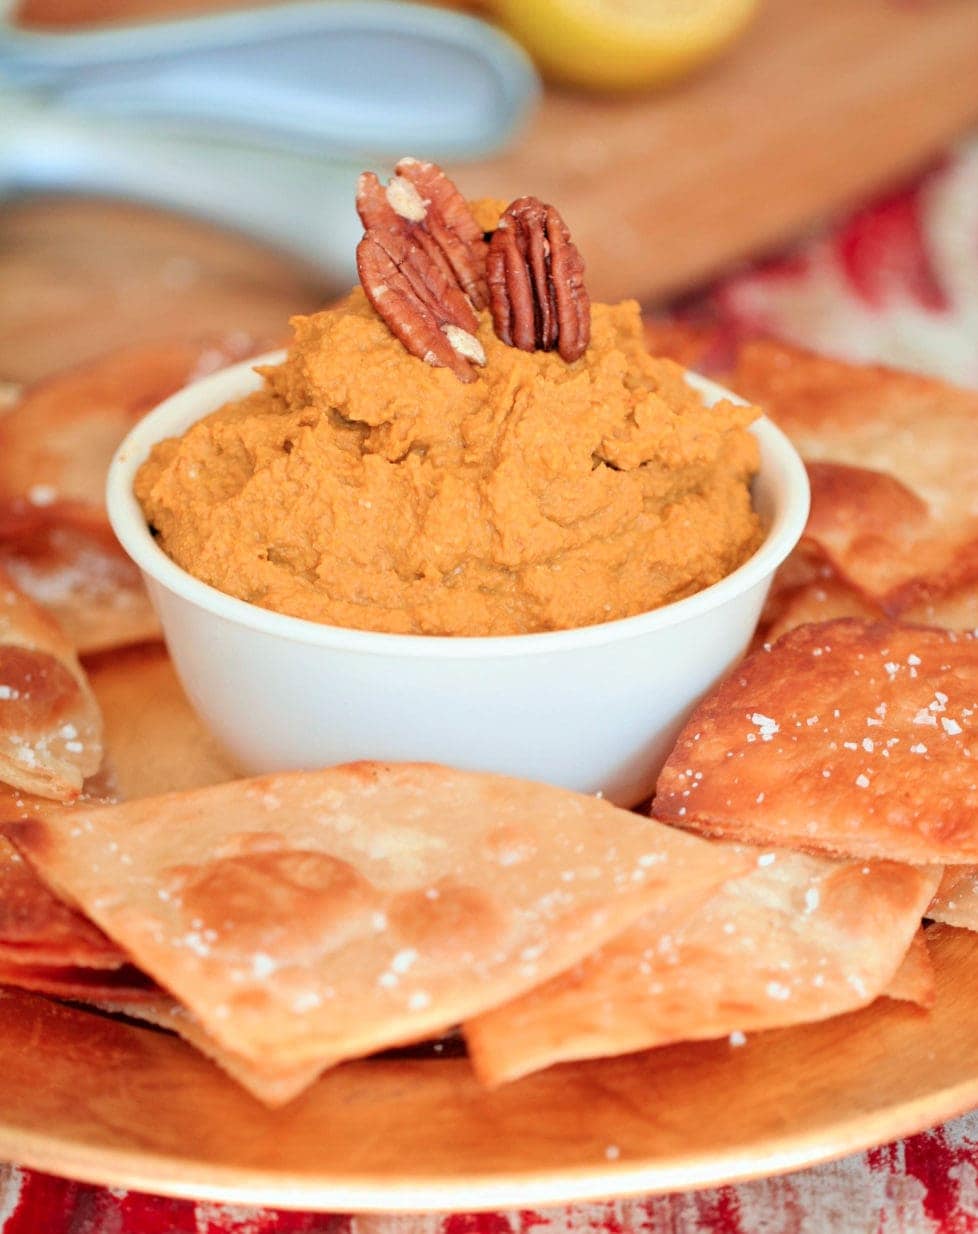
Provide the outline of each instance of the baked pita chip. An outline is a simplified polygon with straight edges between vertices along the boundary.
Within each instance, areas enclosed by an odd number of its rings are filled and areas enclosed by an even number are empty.
[[[288,1103],[309,1087],[320,1076],[322,1068],[317,1063],[270,1069],[225,1050],[201,1026],[191,1013],[160,991],[154,995],[136,998],[110,996],[88,1004],[108,1014],[120,1015],[175,1033],[208,1058],[253,1096],[267,1106],[274,1108]]]
[[[673,930],[658,912],[645,917],[577,966],[525,995],[464,1024],[464,1032],[478,1078],[493,1086],[561,1061],[618,1055],[675,1042],[705,1039],[820,1020],[867,1005],[885,990],[901,966],[940,873],[889,863],[865,865],[792,852],[753,852],[754,871],[723,886],[692,919]]]
[[[79,655],[87,655],[160,637],[160,628],[137,569],[113,539],[102,534],[94,534],[69,526],[48,525],[16,538],[0,539],[0,568],[5,569],[20,590],[51,612]]]
[[[978,642],[973,635],[894,623],[843,619],[794,629],[776,643],[749,656],[693,713],[660,775],[652,808],[656,817],[712,836],[848,856],[918,863],[967,863],[978,858]]]
[[[17,519],[108,528],[104,507],[104,486],[109,462],[120,441],[139,418],[171,394],[195,380],[253,352],[254,342],[244,335],[196,342],[179,341],[131,346],[42,381],[25,391],[19,402],[0,419],[0,536]]]
[[[669,319],[647,318],[643,322],[647,349],[652,355],[669,357],[687,368],[709,375],[721,374],[732,365],[735,352],[735,339],[729,331],[709,323]]]
[[[109,970],[12,963],[0,960],[0,984],[49,996],[76,1001],[96,1003],[102,1000],[118,998],[133,1002],[158,997],[158,988],[135,967],[128,965]]]
[[[885,616],[881,609],[847,583],[829,567],[826,571],[779,595],[764,633],[765,641],[774,642],[786,632],[802,624],[825,621],[848,616],[881,621]],[[978,583],[961,586],[945,594],[936,594],[916,602],[901,613],[899,619],[904,624],[933,626],[948,629],[978,631]]]
[[[932,920],[978,932],[978,864],[968,865],[948,865],[945,869],[941,882],[925,915]]]
[[[50,615],[19,591],[6,576],[0,573],[0,781],[21,790],[48,798],[67,801],[79,794],[85,777],[96,772],[102,760],[101,720],[97,704],[71,645]]]
[[[928,504],[891,474],[824,460],[806,464],[811,488],[811,510],[803,536],[821,551],[837,573],[870,602],[876,597],[883,603],[895,588],[906,585],[909,565],[913,578],[919,570],[921,555],[931,551],[933,537],[943,535]]]
[[[764,632],[765,642],[774,643],[784,634],[800,625],[818,623],[845,617],[856,617],[871,621],[884,619],[883,612],[834,574],[807,583],[782,597],[777,615]]]
[[[234,779],[238,773],[190,705],[162,644],[151,644],[113,652],[87,662],[90,684],[102,712],[106,746],[111,759],[114,787],[119,799],[130,800],[201,787]]]
[[[946,592],[922,596],[900,614],[901,620],[911,623],[978,632],[978,581],[958,586]]]
[[[893,614],[902,610],[924,589],[945,590],[978,578],[978,451],[966,448],[978,419],[978,392],[960,389],[934,379],[879,367],[856,365],[822,357],[768,339],[743,345],[730,380],[731,387],[758,404],[786,431],[808,463],[846,464],[853,469],[868,469],[889,479],[868,486],[860,480],[853,495],[837,490],[841,506],[828,539],[849,580]],[[846,524],[845,509],[860,509],[868,525]],[[816,493],[812,512],[832,513]],[[885,527],[887,509],[897,518],[892,534]]]
[[[32,817],[64,808],[94,807],[121,799],[155,795],[167,788],[186,789],[232,779],[234,772],[188,703],[164,648],[154,644],[99,658],[90,664],[90,683],[103,712],[105,745],[111,767],[86,781],[79,798],[69,807],[63,807],[0,784],[0,819],[7,821]],[[51,893],[30,866],[6,840],[0,839],[0,961],[60,967],[113,968],[126,963],[126,955],[87,919]]]
[[[898,970],[882,992],[884,996],[894,1000],[912,1002],[925,1009],[931,1009],[936,999],[936,977],[927,941],[925,928],[921,927],[917,932]]]
[[[0,964],[26,964],[34,966],[68,966],[103,969],[120,968],[125,962],[125,954],[81,914],[52,894],[38,877],[30,865],[7,840],[0,838]],[[10,816],[4,811],[0,816],[6,819]]]
[[[53,887],[75,901],[143,969],[185,1005],[223,1048],[270,1069],[317,1062],[322,1067],[437,1033],[525,990],[580,960],[654,905],[682,899],[692,886],[719,882],[743,869],[743,858],[590,797],[543,785],[428,765],[360,763],[316,772],[270,776],[55,818],[9,823],[4,829]]]

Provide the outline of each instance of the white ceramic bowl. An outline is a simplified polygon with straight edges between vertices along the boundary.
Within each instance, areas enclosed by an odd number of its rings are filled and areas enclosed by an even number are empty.
[[[804,466],[785,436],[767,420],[753,426],[761,447],[761,469],[754,486],[754,502],[768,530],[761,548],[735,572],[698,594],[642,615],[573,630],[498,637],[436,637],[375,633],[328,626],[269,611],[225,594],[187,574],[156,545],[133,493],[134,475],[156,441],[180,434],[200,417],[261,385],[252,365],[280,361],[280,353],[218,372],[171,397],[134,427],[112,460],[107,491],[109,517],[120,542],[142,571],[179,676],[200,715],[243,770],[253,772],[312,767],[363,758],[438,762],[463,768],[490,770],[562,785],[632,806],[649,794],[680,726],[696,702],[740,658],[755,628],[773,573],[795,545],[807,519],[809,492]],[[687,378],[709,405],[730,393],[692,373]]]

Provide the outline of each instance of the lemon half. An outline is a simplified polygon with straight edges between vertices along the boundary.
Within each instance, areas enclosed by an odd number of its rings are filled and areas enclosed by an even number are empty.
[[[545,74],[558,80],[597,89],[625,90],[667,83],[712,57],[741,32],[757,9],[759,0],[496,0],[495,9],[502,24],[527,48]]]

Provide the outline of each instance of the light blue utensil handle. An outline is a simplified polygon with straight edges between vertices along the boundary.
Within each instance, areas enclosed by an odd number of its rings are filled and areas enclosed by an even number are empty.
[[[321,153],[390,159],[410,150],[431,158],[478,157],[506,143],[538,96],[538,80],[525,54],[509,38],[483,21],[454,12],[381,0],[355,3],[301,3],[87,33],[48,35],[6,26],[0,38],[0,75],[78,113],[146,119],[191,128],[196,135],[226,136]]]

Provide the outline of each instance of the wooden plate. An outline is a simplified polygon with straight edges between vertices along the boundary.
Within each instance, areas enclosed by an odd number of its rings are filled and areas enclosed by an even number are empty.
[[[739,1048],[725,1041],[672,1047],[617,1059],[561,1066],[490,1093],[476,1086],[464,1057],[384,1057],[341,1066],[286,1108],[268,1112],[195,1051],[174,1036],[12,991],[0,996],[0,1158],[76,1179],[173,1195],[300,1209],[429,1211],[531,1206],[604,1196],[683,1190],[795,1169],[918,1131],[978,1103],[978,935],[942,927],[932,931],[939,997],[932,1013],[884,998],[860,1013],[801,1028],[757,1034]],[[96,657],[87,667],[105,719],[109,756],[121,791],[132,797],[220,781],[234,774],[186,701],[163,647],[149,646]]]
[[[476,1086],[464,1058],[380,1058],[339,1067],[286,1109],[267,1112],[177,1038],[15,993],[0,997],[0,1157],[73,1178],[173,1195],[302,1209],[411,1211],[532,1206],[594,1197],[690,1189],[795,1169],[918,1131],[978,1103],[978,997],[972,977],[978,962],[978,935],[942,929],[935,952],[940,996],[931,1014],[883,998],[863,1012],[802,1028],[759,1034],[737,1049],[724,1041],[560,1067],[489,1094]]]

